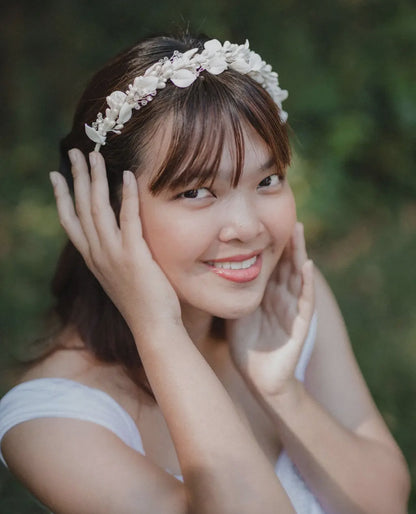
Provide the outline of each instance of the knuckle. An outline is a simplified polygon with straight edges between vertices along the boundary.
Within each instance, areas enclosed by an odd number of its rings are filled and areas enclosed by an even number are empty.
[[[95,267],[89,251],[84,255],[83,256],[84,260],[87,266],[91,271],[95,272]]]
[[[61,213],[59,216],[59,220],[61,227],[65,229],[66,230],[70,227],[72,220],[71,216],[65,213]]]
[[[71,173],[73,177],[73,179],[78,179],[80,175],[80,171],[79,171],[78,167],[73,165],[71,168]]]
[[[95,202],[94,201],[91,205],[91,214],[94,219],[99,218],[101,213],[101,209],[99,204]]]
[[[95,273],[100,272],[101,274],[104,270],[104,268],[103,263],[101,258],[93,253],[90,253],[89,258],[89,262],[90,262],[89,266],[91,270]]]

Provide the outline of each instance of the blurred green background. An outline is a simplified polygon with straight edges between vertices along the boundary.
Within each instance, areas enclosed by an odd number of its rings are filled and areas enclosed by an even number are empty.
[[[306,2],[295,0],[252,1],[216,0],[178,0],[174,2],[47,0],[40,2],[26,0],[2,5],[1,36],[0,240],[0,357],[2,362],[0,392],[5,392],[10,382],[9,363],[14,356],[24,355],[28,344],[42,333],[42,317],[50,302],[48,283],[64,239],[57,220],[47,172],[57,167],[57,143],[68,130],[75,104],[90,74],[115,53],[144,35],[187,27],[220,39],[242,42],[248,37],[254,50],[279,71],[281,85],[291,93],[285,105],[293,131],[294,163],[290,176],[298,200],[299,218],[305,223],[310,254],[331,283],[344,314],[356,354],[376,402],[403,451],[415,477],[416,471],[416,265],[416,3],[411,0],[325,0]],[[2,467],[0,471],[0,513],[23,514],[44,512]],[[416,497],[411,497],[410,512],[416,514]]]

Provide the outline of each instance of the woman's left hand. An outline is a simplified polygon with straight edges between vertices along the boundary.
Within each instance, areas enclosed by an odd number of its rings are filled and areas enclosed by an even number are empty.
[[[233,359],[237,367],[252,389],[263,397],[279,395],[289,390],[292,385],[296,383],[295,370],[304,342],[307,336],[314,308],[313,262],[307,259],[302,224],[297,222],[293,233],[269,281],[261,304],[253,313],[238,320],[229,321],[227,325],[227,333]]]

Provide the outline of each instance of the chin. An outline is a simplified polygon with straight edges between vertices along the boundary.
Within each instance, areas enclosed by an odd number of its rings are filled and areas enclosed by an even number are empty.
[[[178,296],[183,306],[187,305],[187,309],[191,308],[190,313],[193,310],[202,312],[208,315],[224,319],[235,320],[250,315],[259,307],[263,299],[265,290],[265,286],[257,284],[257,287],[249,289],[238,288],[232,291],[223,289],[219,290],[214,290],[206,288],[198,291],[194,290],[185,292],[178,293]]]
[[[230,320],[235,320],[243,318],[253,313],[257,309],[258,305],[256,307],[243,309],[235,310],[233,312],[227,313],[223,313],[223,315],[217,317],[222,317],[223,319]]]
[[[258,298],[253,298],[248,301],[243,300],[237,303],[233,302],[232,304],[224,302],[220,302],[216,305],[215,309],[212,309],[211,315],[225,319],[233,320],[242,318],[251,314],[256,311],[260,304],[262,300],[262,296]]]

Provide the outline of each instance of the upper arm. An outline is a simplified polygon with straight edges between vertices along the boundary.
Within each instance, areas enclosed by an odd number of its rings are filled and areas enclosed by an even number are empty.
[[[318,315],[318,325],[315,346],[306,374],[306,386],[311,393],[341,424],[356,433],[390,445],[396,447],[395,443],[386,426],[372,398],[355,358],[343,319],[335,299],[328,285],[318,270],[315,275],[316,291],[316,307]]]
[[[3,454],[10,469],[39,500],[46,505],[56,514],[137,514],[153,512],[163,514],[185,514],[187,510],[185,489],[182,483],[154,464],[144,456],[129,447],[110,431],[94,423],[72,419],[56,418],[44,418],[24,422],[10,429],[4,437],[2,445]]]

